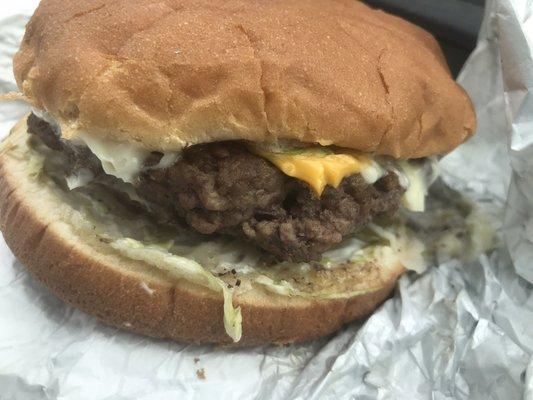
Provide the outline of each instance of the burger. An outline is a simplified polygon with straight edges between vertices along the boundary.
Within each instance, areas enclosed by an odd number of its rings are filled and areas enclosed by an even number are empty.
[[[17,124],[2,144],[0,163],[0,226],[8,246],[34,276],[62,300],[112,325],[150,336],[188,342],[248,345],[304,341],[330,334],[347,323],[370,314],[390,293],[404,270],[424,269],[424,244],[406,224],[405,214],[423,212],[428,186],[434,178],[435,157],[451,151],[475,132],[475,115],[470,99],[452,78],[440,48],[431,35],[410,23],[352,0],[232,1],[169,0],[157,2],[142,0],[113,1],[43,0],[28,24],[22,44],[14,59],[14,71],[21,95],[32,106],[32,112]]]

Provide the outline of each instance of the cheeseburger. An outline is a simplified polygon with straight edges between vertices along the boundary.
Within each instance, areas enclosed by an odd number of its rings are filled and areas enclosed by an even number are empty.
[[[189,342],[253,344],[298,342],[326,335],[345,324],[369,314],[389,295],[402,271],[424,269],[424,246],[405,222],[405,214],[423,212],[428,186],[435,177],[435,156],[449,152],[472,135],[475,129],[474,109],[466,93],[453,80],[438,44],[429,33],[405,21],[352,0],[236,1],[150,0],[43,0],[28,24],[21,47],[14,59],[14,71],[21,94],[33,111],[17,124],[2,144],[0,160],[0,226],[7,244],[33,275],[64,301],[112,325],[147,335]]]

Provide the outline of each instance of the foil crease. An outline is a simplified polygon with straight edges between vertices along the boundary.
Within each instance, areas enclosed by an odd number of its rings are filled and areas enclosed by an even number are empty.
[[[478,204],[492,207],[500,221],[500,246],[470,262],[450,260],[431,268],[421,276],[411,273],[402,277],[393,297],[365,321],[352,324],[331,337],[305,344],[282,347],[263,347],[239,350],[186,345],[142,337],[105,326],[94,319],[64,304],[29,276],[0,239],[0,399],[136,399],[149,400],[175,398],[262,399],[533,399],[533,99],[531,92],[533,85],[533,2],[524,0],[489,0],[477,47],[458,79],[472,97],[479,119],[478,135],[441,161],[443,181]],[[38,1],[27,0],[0,5],[0,92],[17,89],[11,71],[11,60],[21,38],[27,18]],[[0,104],[0,136],[7,135],[9,128],[29,109],[21,103]]]

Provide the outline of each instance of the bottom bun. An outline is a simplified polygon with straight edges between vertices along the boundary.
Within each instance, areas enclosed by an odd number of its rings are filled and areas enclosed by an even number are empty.
[[[404,268],[397,262],[392,265],[379,265],[375,262],[345,263],[335,273],[344,286],[352,278],[358,294],[349,298],[314,298],[280,295],[256,285],[234,294],[233,304],[242,310],[242,339],[235,344],[226,332],[223,321],[223,294],[182,279],[178,279],[152,265],[125,257],[92,231],[87,217],[62,200],[61,189],[42,173],[34,171],[28,155],[28,135],[25,121],[20,121],[2,146],[0,161],[0,228],[8,245],[33,276],[40,281],[65,302],[111,325],[150,336],[186,342],[249,345],[272,343],[283,344],[308,340],[327,335],[339,329],[342,325],[368,315],[388,296]]]

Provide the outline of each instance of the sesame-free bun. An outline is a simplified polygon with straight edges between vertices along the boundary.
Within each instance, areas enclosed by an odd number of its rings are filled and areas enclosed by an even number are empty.
[[[405,158],[413,158],[449,152],[474,133],[476,121],[472,104],[463,89],[453,81],[439,46],[431,35],[410,23],[352,0],[235,0],[231,1],[169,0],[155,2],[151,0],[43,0],[28,25],[24,39],[13,64],[19,88],[35,108],[48,111],[61,124],[63,137],[72,138],[79,130],[117,140],[135,142],[153,150],[176,150],[188,144],[237,139],[272,141],[283,138],[339,146]]]
[[[27,267],[28,271],[61,299],[109,324],[146,335],[188,342],[232,344],[231,338],[226,334],[223,323],[223,301],[222,294],[174,277],[152,265],[125,257],[95,233],[97,223],[89,219],[88,215],[74,208],[66,199],[64,192],[47,176],[32,169],[31,155],[27,145],[27,127],[24,119],[14,129],[0,151],[0,228],[7,243],[17,258]],[[332,333],[344,324],[368,315],[387,297],[404,269],[400,264],[382,265],[375,262],[352,263],[306,277],[309,285],[329,284],[332,291],[355,290],[359,294],[347,299],[315,299],[277,295],[254,284],[250,290],[234,294],[234,304],[241,307],[243,319],[243,337],[236,345],[243,346],[268,343],[288,343],[308,340]]]

